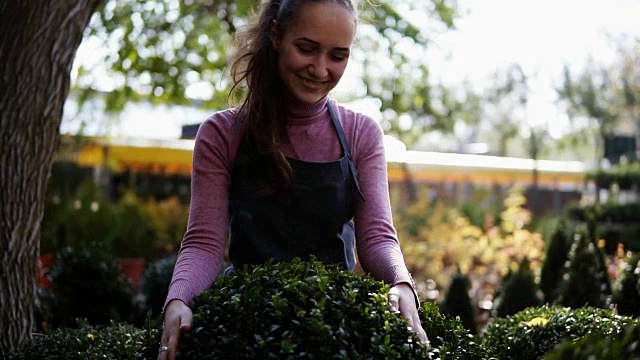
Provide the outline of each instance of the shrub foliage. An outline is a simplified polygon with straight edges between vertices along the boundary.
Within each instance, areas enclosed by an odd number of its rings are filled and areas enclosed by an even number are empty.
[[[427,358],[427,349],[407,327],[406,319],[391,311],[387,296],[388,286],[374,280],[367,275],[359,277],[336,266],[326,266],[314,260],[307,262],[295,260],[290,263],[268,264],[237,271],[231,276],[219,277],[213,288],[195,298],[195,304],[192,331],[185,333],[181,341],[183,359],[266,359],[305,358],[310,359]]]
[[[625,315],[636,317],[640,317],[640,255],[636,255],[630,257],[624,261],[621,270],[621,274],[616,283],[613,292],[612,301],[617,307],[619,313]]]
[[[545,356],[545,360],[580,360],[587,359],[610,360],[640,360],[640,324],[637,320],[635,324],[629,325],[620,332],[616,332],[603,337],[601,334],[596,333],[588,335],[578,340],[566,342]]]
[[[117,322],[130,320],[134,313],[133,299],[130,287],[120,271],[116,261],[111,252],[99,243],[92,243],[83,247],[67,248],[57,253],[57,260],[51,271],[52,290],[44,293],[42,299],[45,309],[45,319],[54,327],[64,327],[75,326],[79,318],[86,319],[91,325],[109,324],[112,320]]]
[[[94,360],[111,359],[136,360],[137,351],[142,341],[144,332],[130,325],[113,323],[107,326],[92,326],[82,322],[77,329],[65,328],[58,329],[49,334],[36,336],[31,340],[24,343],[12,353],[8,354],[8,360],[31,360],[36,359],[59,360]]]
[[[538,359],[557,345],[567,340],[574,340],[591,333],[601,336],[620,332],[624,326],[632,322],[633,318],[613,314],[610,310],[588,307],[573,309],[556,306],[545,305],[538,308],[529,308],[507,318],[499,318],[487,327],[482,339],[482,344],[487,352],[487,356],[499,359],[508,359],[531,360]]]

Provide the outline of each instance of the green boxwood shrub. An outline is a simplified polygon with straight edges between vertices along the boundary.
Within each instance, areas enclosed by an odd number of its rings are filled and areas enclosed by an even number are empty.
[[[232,275],[219,277],[211,289],[196,297],[191,331],[184,334],[180,341],[181,359],[421,359],[427,359],[429,354],[426,347],[418,342],[416,335],[408,329],[406,319],[391,311],[387,297],[389,286],[366,275],[358,276],[333,265],[325,265],[315,260],[303,261],[297,260],[236,270]],[[435,303],[425,303],[419,312],[433,348],[439,347],[445,359],[478,359],[482,352],[459,321],[440,314]],[[157,355],[157,345],[143,349],[141,359],[154,359]],[[155,333],[150,331],[149,336],[160,336],[157,328]],[[157,344],[157,339],[147,340],[148,344]]]
[[[195,299],[196,309],[193,320],[192,331],[181,340],[184,359],[229,359],[235,357],[243,359],[325,358],[359,359],[372,358],[427,358],[427,350],[407,327],[406,321],[391,311],[386,295],[389,288],[369,278],[351,276],[335,267],[330,267],[314,262],[295,261],[285,264],[272,264],[236,272],[233,276],[221,276],[215,288],[202,294]]]
[[[82,322],[78,328],[63,328],[57,329],[46,335],[42,334],[34,336],[34,338],[25,342],[13,352],[8,355],[8,360],[32,360],[36,359],[59,360],[101,360],[105,359],[136,360],[137,350],[142,344],[144,332],[130,325],[113,323],[107,326],[94,327]]]
[[[630,257],[624,261],[621,267],[621,273],[614,287],[612,298],[612,302],[616,305],[617,309],[620,314],[636,317],[640,317],[640,255],[636,255]]]
[[[49,292],[45,292],[42,299],[45,312],[51,318],[44,318],[52,327],[75,327],[78,318],[86,319],[91,325],[107,324],[113,321],[130,321],[134,313],[133,297],[129,285],[122,275],[116,260],[106,246],[100,243],[92,243],[74,248],[68,247],[57,253],[56,262],[50,272],[52,287]]]
[[[613,333],[604,337],[597,333],[592,334],[578,340],[565,342],[545,356],[545,360],[582,360],[587,359],[610,360],[640,360],[640,323],[636,323],[625,327],[622,332]]]
[[[531,360],[538,359],[557,345],[565,341],[578,339],[590,333],[597,334],[601,337],[621,331],[625,326],[633,322],[633,318],[624,316],[616,315],[611,310],[588,307],[573,309],[557,306],[544,305],[538,308],[529,308],[507,318],[498,318],[488,326],[482,338],[482,345],[487,352],[487,356],[499,359],[508,359]]]

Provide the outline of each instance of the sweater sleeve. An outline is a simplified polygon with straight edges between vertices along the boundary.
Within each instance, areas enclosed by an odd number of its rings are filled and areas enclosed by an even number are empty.
[[[358,181],[365,199],[364,202],[358,195],[354,217],[356,233],[358,258],[364,270],[372,274],[375,278],[383,281],[391,285],[396,285],[405,281],[413,287],[413,282],[405,264],[396,232],[393,224],[387,176],[387,166],[383,141],[383,133],[381,128],[372,118],[360,115],[355,122],[353,149],[354,160],[358,174]]]
[[[233,120],[229,112],[215,114],[201,125],[196,136],[193,158],[190,211],[187,229],[178,256],[165,305],[173,299],[178,299],[189,305],[194,297],[211,286],[220,272],[222,266],[225,246],[228,236],[228,199],[230,184],[231,150],[233,146]]]

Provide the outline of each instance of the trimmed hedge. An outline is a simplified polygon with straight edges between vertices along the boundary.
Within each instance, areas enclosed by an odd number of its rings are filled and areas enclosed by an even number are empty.
[[[575,341],[571,342],[566,342],[545,356],[545,360],[582,360],[587,359],[610,360],[640,360],[640,323],[636,321],[634,325],[626,326],[623,331],[610,334],[604,337],[599,334],[595,333]]]
[[[59,360],[98,360],[109,359],[136,360],[137,350],[141,347],[145,332],[130,325],[112,323],[108,326],[95,327],[82,322],[77,329],[61,328],[45,335],[37,335],[31,340],[24,343],[15,351],[8,354],[8,360],[31,360],[36,359]]]
[[[391,311],[387,297],[389,286],[366,275],[358,276],[333,265],[326,265],[314,260],[304,262],[297,259],[289,263],[267,264],[235,271],[231,276],[220,276],[212,288],[194,299],[195,304],[192,329],[181,338],[181,359],[427,359],[429,355],[427,348],[418,342],[416,335],[408,329],[406,319]],[[458,320],[440,314],[436,304],[424,303],[419,312],[432,346],[440,350],[433,352],[433,357],[445,359],[477,359],[483,356],[483,352]],[[154,359],[157,354],[157,346],[151,346],[142,352],[141,359]],[[146,343],[157,343],[160,333],[156,328],[154,338]]]
[[[616,315],[610,310],[589,307],[573,309],[556,306],[545,305],[538,308],[528,308],[510,317],[496,319],[492,324],[488,326],[482,339],[482,345],[486,349],[488,357],[494,357],[498,359],[508,359],[531,360],[538,359],[557,345],[565,341],[578,339],[588,334],[596,334],[601,337],[619,332],[627,325],[633,323],[633,318],[629,317]]]
[[[257,267],[250,267],[237,271],[231,276],[220,276],[212,289],[194,298],[195,307],[191,332],[184,334],[181,340],[181,354],[184,359],[266,359],[305,358],[310,359],[427,358],[427,348],[420,344],[415,334],[407,328],[406,320],[391,311],[387,296],[389,287],[367,276],[359,277],[350,272],[343,271],[337,266],[324,265],[314,260],[307,262],[295,260],[290,263],[267,264]]]

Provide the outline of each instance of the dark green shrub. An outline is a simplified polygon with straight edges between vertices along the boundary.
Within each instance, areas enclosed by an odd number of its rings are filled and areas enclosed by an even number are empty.
[[[622,264],[620,275],[615,285],[612,297],[612,301],[617,307],[617,309],[620,314],[636,317],[640,317],[640,255],[636,255],[629,258]]]
[[[544,305],[538,308],[529,308],[506,318],[498,318],[488,326],[482,338],[482,344],[488,356],[503,359],[533,360],[539,358],[557,345],[565,341],[578,339],[588,334],[593,333],[603,336],[621,331],[622,328],[634,320],[629,317],[615,315],[610,310],[587,307],[574,310],[557,306]]]
[[[533,273],[530,266],[530,261],[525,257],[521,262],[517,271],[504,279],[500,295],[496,297],[494,304],[497,317],[503,317],[514,314],[527,308],[540,305],[541,301],[535,281]]]
[[[440,313],[437,305],[431,302],[423,303],[419,312],[423,327],[429,338],[433,351],[433,359],[439,358],[443,360],[476,360],[484,358],[485,352],[477,340],[463,325],[459,318],[454,318],[445,314]]]
[[[358,276],[332,265],[325,265],[314,260],[304,262],[297,259],[291,262],[265,265],[238,270],[232,275],[219,277],[213,287],[195,298],[194,317],[191,331],[183,335],[180,343],[181,359],[427,359],[427,348],[419,343],[414,333],[407,329],[406,319],[391,311],[387,296],[389,286],[374,280],[368,275]],[[425,303],[420,311],[424,325],[433,346],[445,351],[449,359],[477,359],[480,351],[459,322],[439,314],[437,305]],[[157,354],[157,346],[150,345],[142,351],[144,359],[154,359]],[[146,342],[154,345],[154,338]]]
[[[557,302],[561,305],[573,308],[577,308],[585,306],[602,307],[606,307],[608,303],[608,298],[611,294],[611,286],[607,270],[602,252],[597,246],[592,238],[593,235],[587,231],[579,231],[575,236],[563,274],[563,278],[558,287],[558,291]]]
[[[145,270],[143,279],[141,292],[144,298],[145,306],[145,312],[151,310],[154,317],[160,314],[164,305],[168,293],[168,289],[172,278],[174,268],[177,258],[176,254],[172,254],[153,263],[149,264]]]
[[[107,248],[103,244],[93,243],[82,247],[72,248],[68,247],[58,253],[56,262],[51,271],[52,288],[48,296],[43,298],[52,317],[49,321],[53,327],[74,326],[77,318],[85,318],[91,325],[108,324],[113,320],[117,322],[129,320],[133,313],[133,302],[130,287],[122,275],[115,259]]]
[[[562,276],[563,269],[565,264],[568,259],[568,254],[572,243],[573,231],[566,220],[561,219],[557,224],[547,244],[547,248],[545,258],[542,266],[540,282],[540,289],[544,295],[544,301],[550,303],[555,300],[556,290]]]
[[[221,276],[213,289],[195,298],[196,308],[193,321],[193,331],[182,339],[184,359],[228,359],[235,356],[245,359],[279,359],[288,357],[361,359],[370,358],[426,358],[427,348],[419,344],[416,336],[406,328],[406,321],[391,311],[386,295],[388,287],[367,277],[357,277],[333,267],[314,262],[293,261],[292,263],[273,264],[237,272],[232,276]]]
[[[452,279],[444,299],[440,305],[440,312],[451,316],[452,317],[459,317],[465,329],[469,330],[470,333],[474,335],[477,333],[477,326],[475,318],[476,314],[475,308],[469,295],[470,283],[468,277],[462,274],[458,268]]]
[[[587,359],[610,360],[640,360],[640,323],[636,322],[635,324],[626,326],[621,333],[616,332],[603,337],[601,334],[594,333],[578,340],[565,342],[545,356],[545,360],[582,360]]]
[[[115,359],[132,360],[136,359],[136,350],[141,346],[143,338],[143,331],[126,324],[112,324],[108,326],[95,327],[84,323],[77,328],[60,328],[46,335],[40,334],[22,344],[12,353],[8,354],[8,360],[32,360],[36,359],[59,360],[92,360]]]

